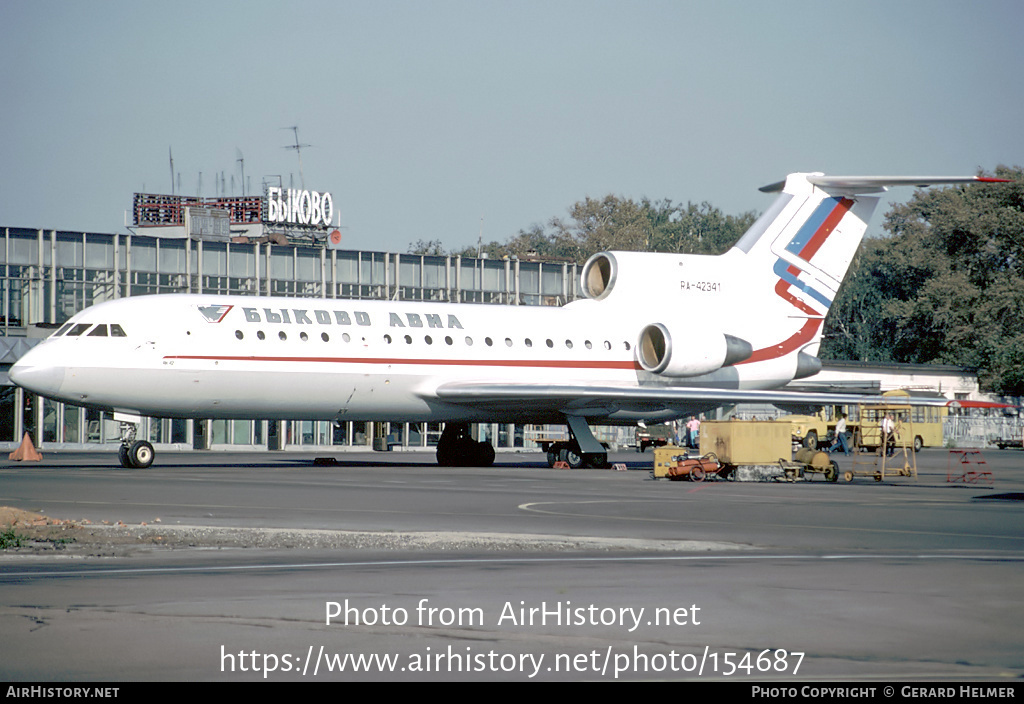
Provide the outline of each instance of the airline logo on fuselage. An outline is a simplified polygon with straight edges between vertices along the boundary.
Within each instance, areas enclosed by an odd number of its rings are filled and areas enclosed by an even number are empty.
[[[369,313],[362,311],[312,309],[264,308],[242,307],[246,322],[257,323],[313,325],[347,325],[370,326],[374,324]],[[455,314],[429,314],[388,312],[388,327],[408,328],[452,328],[463,329],[463,326]],[[217,305],[201,308],[208,320],[210,315],[205,311],[217,308]]]
[[[213,305],[209,306],[199,306],[199,310],[200,312],[208,322],[215,323],[221,322],[227,314],[233,307],[232,305]]]

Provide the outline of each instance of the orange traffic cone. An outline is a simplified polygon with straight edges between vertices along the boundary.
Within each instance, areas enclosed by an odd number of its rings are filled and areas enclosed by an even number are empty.
[[[41,461],[42,455],[36,450],[28,432],[26,432],[18,449],[8,455],[10,460],[21,461],[25,460],[32,461]]]

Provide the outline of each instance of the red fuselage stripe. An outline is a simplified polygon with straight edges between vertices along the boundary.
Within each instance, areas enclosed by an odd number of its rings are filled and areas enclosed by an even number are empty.
[[[187,360],[312,363],[398,365],[521,367],[554,368],[609,369],[637,370],[641,368],[635,361],[603,361],[543,360],[499,360],[459,359],[401,358],[359,358],[268,356],[225,356],[203,355],[170,355],[163,358],[167,360]]]
[[[749,358],[737,364],[753,363],[781,357],[800,348],[813,339],[819,326],[824,322],[820,319],[811,319],[806,321],[799,331],[784,341],[774,346],[757,350]]]

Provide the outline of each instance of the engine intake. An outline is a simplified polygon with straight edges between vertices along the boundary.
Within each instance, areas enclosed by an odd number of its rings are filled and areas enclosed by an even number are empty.
[[[729,366],[749,358],[754,350],[750,343],[734,336],[718,332],[710,333],[700,333],[691,336],[673,335],[667,326],[661,323],[652,323],[641,330],[636,350],[640,367],[649,372],[670,377],[686,377],[708,373],[725,366]]]
[[[610,293],[617,279],[617,261],[611,253],[605,252],[600,252],[592,256],[585,264],[581,277],[585,294],[590,298],[597,300],[601,300]]]

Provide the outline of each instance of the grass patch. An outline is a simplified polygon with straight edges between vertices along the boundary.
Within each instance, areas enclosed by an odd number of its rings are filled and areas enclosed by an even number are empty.
[[[13,525],[0,533],[0,549],[18,548],[22,546],[23,537],[15,532]]]

